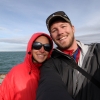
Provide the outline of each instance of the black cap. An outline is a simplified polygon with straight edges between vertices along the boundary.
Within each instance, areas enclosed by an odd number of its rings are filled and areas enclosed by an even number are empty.
[[[50,31],[51,23],[52,23],[59,19],[62,19],[67,22],[71,24],[72,25],[70,20],[68,16],[67,16],[65,12],[61,11],[56,11],[58,12],[55,12],[49,16],[46,20],[46,24],[49,31]]]

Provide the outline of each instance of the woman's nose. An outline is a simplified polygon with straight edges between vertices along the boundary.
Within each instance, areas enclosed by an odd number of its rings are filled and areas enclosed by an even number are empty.
[[[43,45],[40,50],[40,52],[44,52],[45,51]]]

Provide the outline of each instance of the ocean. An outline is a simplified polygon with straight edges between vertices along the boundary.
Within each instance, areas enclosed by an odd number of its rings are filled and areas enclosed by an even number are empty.
[[[0,74],[4,74],[8,73],[13,66],[20,63],[24,61],[25,53],[27,52],[22,51],[24,52],[0,52]]]

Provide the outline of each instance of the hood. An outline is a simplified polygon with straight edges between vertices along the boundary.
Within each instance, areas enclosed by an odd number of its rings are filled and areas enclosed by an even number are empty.
[[[52,45],[52,49],[49,53],[48,58],[50,58],[53,48],[53,43],[51,38],[48,34],[40,32],[36,33],[34,33],[31,37],[28,43],[27,48],[25,59],[25,61],[30,70],[34,69],[35,67],[35,69],[40,67],[41,65],[42,64],[32,62],[32,52],[31,54],[32,49],[32,45],[35,40],[40,36],[47,36],[45,37],[49,38],[50,41]]]
[[[30,54],[32,49],[32,45],[35,40],[40,36],[47,36],[45,37],[49,38],[50,41],[52,45],[52,50],[53,48],[53,43],[51,38],[48,34],[40,32],[41,33],[34,33],[30,39],[27,46],[27,53]],[[52,51],[51,49],[49,56],[49,58]]]

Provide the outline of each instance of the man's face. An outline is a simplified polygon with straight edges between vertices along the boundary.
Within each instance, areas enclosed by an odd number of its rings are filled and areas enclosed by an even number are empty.
[[[50,33],[53,40],[57,46],[61,49],[70,49],[74,42],[74,33],[75,29],[74,31],[74,26],[71,26],[69,23],[65,22],[58,21],[54,23],[53,23],[50,28]]]

